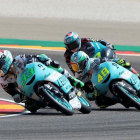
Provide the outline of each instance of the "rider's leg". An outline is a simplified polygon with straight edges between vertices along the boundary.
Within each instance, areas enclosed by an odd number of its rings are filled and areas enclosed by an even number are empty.
[[[39,109],[43,107],[44,109],[46,107],[46,103],[44,102],[39,102],[33,99],[27,97],[25,103],[25,108],[31,112],[33,112],[33,113],[37,111]]]
[[[113,61],[120,65],[124,67],[133,73],[138,76],[139,80],[140,78],[140,76],[138,72],[133,68],[129,62],[127,62],[123,59],[119,59],[115,58],[117,59],[113,59]]]

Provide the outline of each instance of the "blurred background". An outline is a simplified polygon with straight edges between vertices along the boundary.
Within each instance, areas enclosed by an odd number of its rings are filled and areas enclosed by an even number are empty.
[[[96,39],[103,39],[116,45],[122,45],[140,46],[140,0],[0,0],[0,48],[3,49],[1,43],[8,43],[6,39],[40,40],[47,41],[57,41],[62,43],[65,35],[70,31],[74,31],[78,33],[80,37],[90,37]],[[35,114],[30,114],[13,117],[1,118],[0,125],[1,126],[0,133],[0,139],[5,140],[28,140],[26,139],[35,140],[75,140],[94,140],[140,140],[140,125],[139,121],[140,115],[139,111],[132,108],[126,110],[122,105],[118,104],[101,111],[92,101],[91,104],[93,109],[90,114],[82,114],[77,112],[72,116],[65,116],[55,110],[47,108],[40,110]],[[26,53],[33,54],[37,54],[44,53],[53,59],[59,61],[62,67],[63,67],[70,71],[65,62],[63,55],[64,52],[59,51],[57,52],[53,51],[35,50],[36,49],[31,50],[7,48],[12,52],[14,57],[17,55]],[[130,61],[132,65],[140,74],[139,60],[139,56],[130,56],[124,55],[120,57],[126,59],[129,63]],[[4,92],[2,88],[0,88],[0,98],[8,99],[12,100],[10,95]]]
[[[95,39],[104,39],[114,44],[121,45],[140,45],[140,0],[69,0],[71,1],[65,0],[5,0],[0,0],[0,38],[23,39],[43,40],[58,41],[62,41],[65,34],[70,31],[74,31],[78,33],[80,37],[91,37]]]

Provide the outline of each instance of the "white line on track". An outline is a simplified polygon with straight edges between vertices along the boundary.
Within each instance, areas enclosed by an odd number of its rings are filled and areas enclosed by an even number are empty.
[[[8,48],[21,49],[34,50],[38,50],[51,51],[66,51],[64,50],[57,50],[47,49],[43,49],[31,48],[25,48],[13,47],[0,47],[1,48]]]
[[[124,54],[117,53],[115,54],[120,55],[133,56],[140,56],[140,54]]]
[[[1,48],[8,48],[21,49],[34,50],[38,50],[51,51],[59,51],[64,52],[66,50],[56,50],[48,49],[44,49],[30,48],[22,48],[16,47],[18,48],[14,47],[0,47]],[[117,53],[115,54],[120,55],[133,56],[140,56],[140,54],[124,54]]]

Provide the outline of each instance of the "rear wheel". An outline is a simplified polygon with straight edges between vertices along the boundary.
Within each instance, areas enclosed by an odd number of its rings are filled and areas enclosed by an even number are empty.
[[[64,96],[59,96],[54,92],[50,89],[53,87],[54,89],[54,85],[53,85],[50,83],[44,85],[40,87],[39,88],[39,94],[41,97],[41,98],[45,100],[52,106],[57,110],[62,112],[64,114],[69,115],[73,115],[74,113],[74,111],[72,107],[65,98],[62,97]],[[61,92],[59,91],[58,91],[59,93]],[[56,89],[58,89],[57,87]]]
[[[136,109],[140,110],[140,97],[139,99],[137,91],[130,85],[130,84],[123,80],[124,81],[118,81],[113,83],[112,90],[113,88],[113,94],[118,97],[121,101],[122,102],[130,105],[131,106],[135,107]]]

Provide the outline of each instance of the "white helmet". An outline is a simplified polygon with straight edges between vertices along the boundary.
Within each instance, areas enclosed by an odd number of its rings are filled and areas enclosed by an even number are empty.
[[[21,73],[24,69],[25,65],[24,67],[25,58],[23,55],[21,58],[21,55],[17,55],[19,56],[16,56],[13,62],[14,70],[17,75]]]

